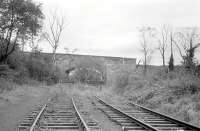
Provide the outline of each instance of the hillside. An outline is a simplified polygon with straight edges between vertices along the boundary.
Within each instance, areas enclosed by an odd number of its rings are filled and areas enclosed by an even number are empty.
[[[113,96],[113,99],[117,98],[118,99],[137,103],[143,105],[152,109],[181,120],[195,125],[200,127],[200,100],[199,102],[200,96],[200,78],[197,77],[189,73],[184,71],[184,68],[176,67],[176,71],[167,73],[162,67],[151,66],[148,71],[145,77],[142,71],[142,68],[138,68],[133,72],[127,72],[127,70],[121,69],[121,73],[115,74],[115,82],[111,85],[109,89],[105,89],[104,93],[109,92],[112,92],[107,94],[107,96]]]

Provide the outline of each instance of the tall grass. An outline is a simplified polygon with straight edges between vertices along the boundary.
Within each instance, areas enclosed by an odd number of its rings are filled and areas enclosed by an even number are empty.
[[[156,67],[158,68],[153,68],[148,70],[148,71],[145,77],[142,73],[140,69],[133,72],[125,73],[122,71],[116,75],[115,88],[112,88],[119,94],[123,97],[125,97],[130,100],[148,107],[154,109],[182,120],[200,126],[200,101],[199,103],[200,97],[200,79],[192,74],[189,73],[180,67],[173,72],[168,73],[160,67]]]

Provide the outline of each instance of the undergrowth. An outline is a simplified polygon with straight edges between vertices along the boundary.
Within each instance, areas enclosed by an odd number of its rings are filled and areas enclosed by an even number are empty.
[[[200,126],[200,78],[197,77],[185,71],[180,69],[173,72],[168,73],[164,70],[160,68],[155,69],[150,69],[146,75],[146,77],[137,70],[133,73],[130,74],[122,73],[115,79],[117,80],[115,84],[116,85],[113,90],[116,94],[129,100],[153,109],[184,121],[189,122],[197,126]]]
[[[42,53],[38,52],[28,53],[30,54],[23,53],[19,50],[15,50],[15,52],[11,55],[9,57],[7,61],[7,63],[0,63],[0,93],[4,91],[9,91],[16,87],[15,85],[19,85],[28,84],[32,85],[33,84],[43,83],[47,83],[47,85],[51,85],[59,82],[61,75],[60,69],[52,63],[51,58],[51,57],[43,55]]]

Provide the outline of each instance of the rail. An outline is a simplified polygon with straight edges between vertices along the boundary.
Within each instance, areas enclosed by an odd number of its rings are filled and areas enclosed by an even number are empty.
[[[152,127],[152,126],[141,121],[132,116],[131,116],[124,112],[119,109],[118,109],[115,107],[107,103],[101,99],[97,97],[96,97],[99,101],[105,105],[109,106],[109,107],[118,112],[121,114],[122,114],[132,120],[136,123],[148,130],[156,131],[160,131],[154,127]]]
[[[37,123],[45,109],[47,105],[45,104],[40,111],[34,121],[29,130],[29,131],[33,131]]]
[[[79,112],[77,108],[73,98],[72,99],[73,106],[77,114],[80,119],[80,121],[81,125],[84,130],[85,131],[90,131],[90,130],[86,123]]]
[[[167,116],[159,112],[154,111],[143,106],[139,105],[135,103],[130,102],[129,104],[134,105],[132,106],[138,107],[142,109],[152,113],[152,114],[156,114],[156,115],[160,116],[166,120],[179,124],[179,125],[187,127],[191,129],[191,130],[195,130],[200,131],[200,128],[197,127],[182,121],[171,117],[169,116]]]

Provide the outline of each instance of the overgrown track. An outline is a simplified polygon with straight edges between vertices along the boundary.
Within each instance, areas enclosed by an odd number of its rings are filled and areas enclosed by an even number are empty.
[[[133,103],[126,104],[122,106],[118,107],[117,105],[117,108],[107,103],[101,99],[99,98],[97,98],[99,102],[108,107],[112,110],[112,112],[108,110],[104,109],[107,114],[113,119],[119,123],[124,126],[127,126],[122,124],[124,124],[124,118],[121,120],[122,117],[118,117],[120,116],[115,114],[124,114],[125,114],[131,118],[133,118],[136,120],[141,122],[145,125],[147,125],[143,128],[147,129],[150,127],[149,129],[151,130],[164,131],[200,131],[200,128],[194,126],[189,124],[175,119],[162,114],[151,110]],[[126,115],[122,115],[124,116]],[[116,115],[113,115],[114,114]],[[148,128],[145,128],[146,127]]]
[[[37,122],[39,119],[41,115],[44,111],[46,107],[46,104],[43,106],[40,105],[34,109],[31,113],[32,114],[30,114],[22,121],[18,127],[18,130],[21,131],[29,131],[27,130],[32,131],[34,130],[32,129],[36,126]]]
[[[85,131],[90,131],[90,129],[84,120],[75,103],[73,99],[68,99],[68,100],[64,102],[58,103],[45,104],[44,106],[40,106],[35,109],[34,111],[23,120],[18,127],[19,131],[47,131],[48,129],[52,130],[67,131],[80,131],[78,130]]]
[[[122,130],[127,131],[135,131],[133,130],[142,131],[157,131],[157,129],[137,119],[132,116],[131,116],[125,112],[121,111],[123,110],[118,109],[115,107],[107,103],[99,98],[96,97],[100,105],[98,105],[99,109],[103,111],[109,118],[112,121],[118,124],[122,127]]]
[[[194,126],[187,123],[173,118],[162,114],[154,111],[145,107],[139,105],[134,103],[128,103],[132,106],[131,110],[137,111],[139,112],[138,117],[143,118],[144,121],[149,124],[160,129],[161,130],[177,130],[177,127],[179,130],[190,131],[200,131],[200,128]],[[131,114],[134,115],[136,114]]]

